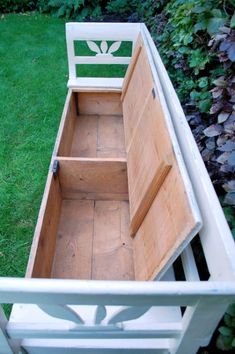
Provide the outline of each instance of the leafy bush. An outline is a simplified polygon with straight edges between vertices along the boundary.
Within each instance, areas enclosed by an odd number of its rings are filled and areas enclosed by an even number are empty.
[[[229,306],[228,310],[227,310],[223,320],[223,326],[219,327],[219,335],[217,339],[217,343],[216,343],[218,348],[224,351],[229,351],[235,348],[235,304],[233,304]]]
[[[2,13],[17,12],[21,12],[33,10],[36,10],[37,0],[0,0],[0,12]]]
[[[38,8],[40,12],[45,12],[50,13],[54,16],[59,18],[64,17],[67,19],[73,19],[78,21],[82,21],[86,19],[96,19],[101,17],[102,11],[101,7],[102,5],[102,1],[88,0],[89,1],[79,0],[38,0]]]
[[[235,23],[234,8],[231,1],[224,2],[219,0],[200,0],[194,1],[172,0],[164,4],[163,10],[160,14],[156,8],[152,10],[152,16],[148,14],[142,18],[146,22],[159,49],[164,62],[182,103],[202,155],[213,183],[220,195],[225,195],[222,201],[225,205],[235,206],[235,182],[234,178],[235,166],[235,140],[234,136],[235,126],[235,78],[234,74],[235,50]]]

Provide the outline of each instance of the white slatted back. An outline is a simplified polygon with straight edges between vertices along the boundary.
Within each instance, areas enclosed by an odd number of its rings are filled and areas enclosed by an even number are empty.
[[[132,42],[132,51],[140,30],[140,24],[130,23],[66,23],[66,34],[67,48],[69,72],[69,76],[68,87],[76,88],[77,87],[88,87],[86,86],[122,88],[122,79],[118,78],[83,78],[77,77],[76,66],[78,64],[129,64],[131,57],[113,56],[113,53],[117,52],[120,46],[123,41],[128,41]],[[92,56],[75,56],[74,41],[86,41],[91,51]],[[100,47],[93,41],[101,41]],[[108,46],[107,41],[112,41],[115,42]]]

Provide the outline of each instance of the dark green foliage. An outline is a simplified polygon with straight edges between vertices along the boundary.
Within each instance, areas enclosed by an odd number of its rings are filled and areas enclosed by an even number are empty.
[[[0,0],[0,12],[4,13],[15,12],[21,12],[35,10],[37,5],[37,0]]]
[[[219,329],[219,335],[216,343],[218,348],[224,351],[233,350],[235,350],[235,304],[231,304],[233,305],[230,305],[225,315],[223,320],[223,324]]]
[[[71,19],[79,21],[83,21],[86,19],[92,19],[94,20],[101,17],[102,11],[101,9],[102,1],[88,0],[90,1],[80,0],[38,0],[38,7],[39,11],[49,13],[56,17],[61,18]]]
[[[234,7],[230,1],[225,2],[218,0],[199,0],[195,1],[171,0],[164,7],[160,15],[156,9],[152,9],[152,16],[144,16],[143,20],[149,24],[150,30],[157,44],[164,62],[182,103],[202,155],[212,180],[219,194],[224,194],[223,204],[235,206],[235,183],[234,179],[235,167],[235,84],[234,70],[235,66],[235,32],[233,28],[235,24]]]

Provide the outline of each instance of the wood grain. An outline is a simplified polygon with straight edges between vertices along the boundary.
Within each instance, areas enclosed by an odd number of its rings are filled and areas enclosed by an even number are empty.
[[[67,156],[88,157],[97,157],[97,151],[98,129],[98,116],[94,115],[79,115],[76,120],[74,126],[73,137],[72,135],[71,153]]]
[[[195,225],[195,221],[192,215],[185,192],[180,173],[176,162],[173,166],[165,179],[147,214],[133,240],[133,244],[135,264],[135,270],[136,280],[153,280],[158,273],[169,261],[179,247],[186,243],[189,236]]]
[[[134,279],[134,271],[132,241],[129,235],[129,217],[128,202],[120,201],[96,201],[74,200],[63,200],[61,214],[58,231],[52,276],[54,278],[86,279],[119,280],[130,280]]]
[[[77,117],[74,126],[74,131],[72,139],[72,143],[71,152],[68,156],[81,157],[126,157],[123,120],[122,116],[112,115],[81,115]]]
[[[61,120],[61,123],[57,139],[55,151],[55,154],[59,156],[70,156],[72,142],[72,138],[73,136],[75,123],[77,118],[76,103],[76,94],[71,92],[70,97],[68,103],[65,107]]]
[[[154,98],[151,92],[147,100],[142,114],[131,139],[129,149],[127,152],[128,182],[130,206],[131,232],[133,236],[139,226],[150,206],[159,189],[161,184],[171,165],[171,157],[173,154],[173,150],[168,132],[164,123],[164,118],[161,111],[158,98]]]
[[[126,157],[125,143],[124,134],[123,117],[112,115],[108,116],[106,115],[102,115],[98,117],[98,131],[97,154],[98,157]]]
[[[78,200],[63,200],[60,221],[58,231],[52,276],[54,278],[88,279],[92,278],[91,277],[92,253],[93,233],[94,211],[94,201]]]
[[[154,199],[161,187],[164,181],[172,166],[171,164],[163,160],[159,165],[154,175],[152,180],[147,188],[146,192],[141,202],[138,207],[135,211],[133,216],[132,217],[130,227],[130,234],[133,238],[134,237],[139,228],[143,221]]]
[[[139,57],[142,48],[142,44],[140,44],[136,46],[136,50],[135,50],[131,61],[126,72],[123,84],[122,90],[121,101],[123,101],[129,85],[131,77],[135,68],[135,66]]]
[[[131,241],[129,235],[129,224],[125,221],[128,216],[128,202],[110,201],[96,201],[95,204],[94,231],[93,251],[92,272],[92,279],[115,280],[130,280],[134,279],[133,252],[132,253]]]
[[[127,91],[123,100],[123,109],[124,125],[125,135],[126,147],[128,147],[130,143],[130,139],[132,138],[134,130],[142,113],[145,102],[153,88],[153,79],[150,67],[148,61],[146,52],[143,46],[139,55],[131,77],[130,78]]]
[[[76,193],[86,194],[87,193],[103,195],[109,194],[118,196],[123,195],[128,199],[127,170],[125,159],[116,159],[116,160],[100,158],[94,159],[86,159],[72,158],[70,159],[58,159],[60,164],[59,175],[63,198],[67,198],[67,194]]]
[[[92,114],[99,115],[122,115],[122,107],[120,98],[121,94],[113,92],[105,93],[107,92],[78,92],[78,106],[79,114],[92,115]]]
[[[48,177],[42,202],[33,239],[26,273],[26,277],[47,278],[51,276],[52,263],[53,261],[56,239],[58,224],[60,216],[61,204],[62,201],[60,187],[58,179],[54,179],[50,171]]]

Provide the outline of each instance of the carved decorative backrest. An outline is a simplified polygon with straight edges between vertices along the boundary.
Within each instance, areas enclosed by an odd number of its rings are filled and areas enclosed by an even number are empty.
[[[132,56],[123,56],[117,52],[121,49],[123,42],[132,42],[132,52],[140,30],[140,24],[128,23],[124,24],[114,23],[101,23],[97,24],[89,23],[66,23],[66,34],[69,70],[69,76],[68,87],[76,87],[83,86],[87,83],[90,84],[89,78],[84,78],[80,77],[79,72],[76,67],[77,65],[86,64],[90,65],[93,64],[105,64],[109,65],[112,64],[129,65]],[[83,56],[81,55],[76,55],[75,50],[75,41],[85,41],[90,51],[90,55]],[[104,80],[93,78],[91,82],[104,87],[112,83],[117,86],[121,83],[120,79],[115,81],[116,78],[103,78]]]

